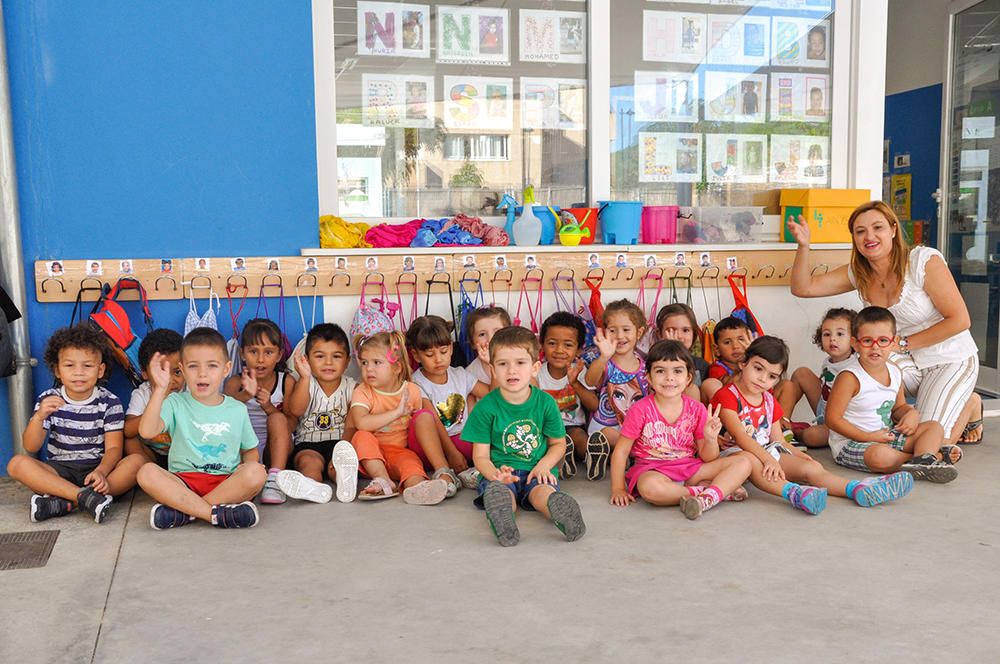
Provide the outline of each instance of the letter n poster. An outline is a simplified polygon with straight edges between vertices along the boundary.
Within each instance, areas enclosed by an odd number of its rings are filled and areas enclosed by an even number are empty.
[[[497,65],[508,65],[510,60],[509,53],[510,33],[509,10],[505,9],[439,5],[437,24],[437,62]]]
[[[383,2],[359,1],[357,5],[357,55],[430,58],[430,7],[426,5]]]

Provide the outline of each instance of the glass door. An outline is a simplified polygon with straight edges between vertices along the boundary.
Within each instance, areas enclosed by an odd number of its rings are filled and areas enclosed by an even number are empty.
[[[997,120],[1000,115],[1000,0],[983,0],[979,2],[957,2],[952,5],[949,65],[945,89],[945,155],[942,181],[946,189],[941,245],[970,312],[972,333],[979,348],[980,364],[979,388],[985,391],[1000,393],[1000,348],[998,344],[998,326],[1000,322],[1000,128]]]

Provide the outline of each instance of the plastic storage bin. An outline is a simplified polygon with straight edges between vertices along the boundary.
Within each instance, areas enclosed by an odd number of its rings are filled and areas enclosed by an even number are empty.
[[[804,217],[811,231],[811,241],[816,243],[831,242],[839,242],[848,243],[852,241],[848,223],[850,215],[857,206],[871,200],[871,190],[829,189],[782,189],[780,195],[780,202],[782,209],[782,239],[787,242],[795,242],[794,238],[788,230],[787,221],[789,217],[796,218],[800,215]]]
[[[642,209],[640,235],[643,244],[674,244],[677,236],[677,226],[679,206],[646,206]]]
[[[641,201],[598,201],[598,214],[602,231],[603,243],[611,245],[627,245],[638,244],[640,230],[642,209],[643,205]]]
[[[678,225],[677,241],[681,243],[730,244],[760,242],[763,223],[763,207],[690,207],[681,209]]]

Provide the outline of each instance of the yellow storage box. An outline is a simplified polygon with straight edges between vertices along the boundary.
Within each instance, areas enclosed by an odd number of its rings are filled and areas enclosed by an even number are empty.
[[[850,243],[851,239],[848,223],[850,215],[858,205],[872,200],[870,190],[852,189],[783,189],[780,193],[780,203],[782,211],[782,239],[787,242],[795,241],[788,229],[787,221],[789,217],[796,219],[801,214],[810,226],[812,243]]]

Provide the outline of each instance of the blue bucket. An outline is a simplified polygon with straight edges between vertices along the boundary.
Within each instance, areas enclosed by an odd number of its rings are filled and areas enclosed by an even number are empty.
[[[548,206],[538,205],[533,205],[532,209],[536,217],[538,217],[542,224],[542,231],[539,245],[550,245],[556,243],[556,235],[559,224],[559,219],[554,217]],[[551,206],[557,216],[560,211],[559,206]]]
[[[603,243],[611,245],[631,245],[638,244],[640,232],[643,203],[639,201],[598,201],[598,218],[601,224]]]

